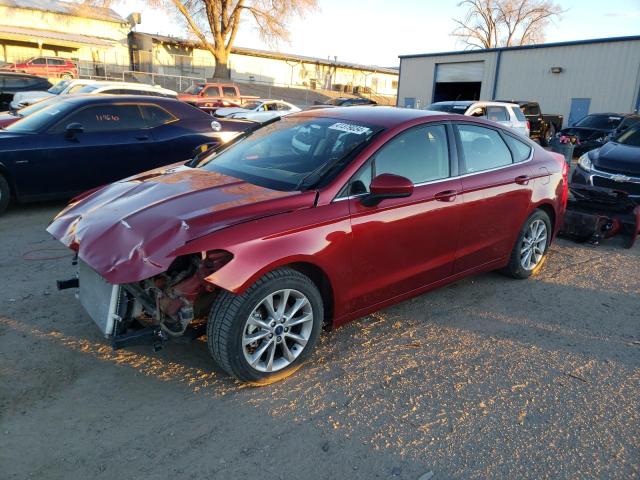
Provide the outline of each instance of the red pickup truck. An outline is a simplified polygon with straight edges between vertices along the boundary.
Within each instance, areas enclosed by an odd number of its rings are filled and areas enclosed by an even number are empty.
[[[199,107],[237,107],[245,100],[259,98],[255,96],[242,96],[238,87],[232,84],[214,83],[195,83],[188,88],[182,93],[178,95],[178,99]]]

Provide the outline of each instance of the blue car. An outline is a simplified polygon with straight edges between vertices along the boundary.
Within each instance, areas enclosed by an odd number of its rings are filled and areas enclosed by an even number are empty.
[[[247,129],[252,122],[215,120],[211,116],[192,106],[174,99],[146,96],[117,96],[83,95],[69,97],[40,110],[0,130],[0,213],[5,210],[11,197],[20,202],[58,198],[68,198],[80,192],[151,169],[189,159],[197,147],[204,144],[215,145],[231,138],[236,133]]]

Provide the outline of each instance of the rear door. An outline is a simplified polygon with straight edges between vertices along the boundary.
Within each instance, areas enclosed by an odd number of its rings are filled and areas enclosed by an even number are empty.
[[[50,183],[52,192],[71,194],[124,178],[147,169],[150,162],[150,152],[148,145],[152,140],[137,104],[105,104],[87,106],[68,115],[41,135],[46,136],[45,142],[49,148],[34,152],[29,163],[29,174],[35,179],[34,184]],[[66,127],[72,123],[79,123],[85,131],[70,139],[65,133]]]
[[[521,141],[517,141],[524,147],[518,152],[514,151],[517,144],[510,145],[515,139],[491,127],[460,123],[456,127],[464,207],[459,245],[454,273],[464,272],[507,257],[510,253],[518,233],[526,218],[530,206],[534,180],[528,161],[532,154],[532,147]]]
[[[48,77],[48,69],[47,62],[46,58],[42,57],[38,57],[33,59],[29,62],[28,73],[35,75],[41,76]]]
[[[353,286],[347,296],[350,310],[355,311],[433,283],[451,275],[454,263],[462,210],[462,199],[457,195],[461,188],[461,181],[456,176],[455,150],[451,141],[450,128],[447,124],[427,124],[410,128],[389,141],[375,153],[351,180],[348,200],[351,217],[353,253]],[[376,206],[364,206],[360,200],[367,192],[372,178],[383,173],[391,173],[406,177],[415,183],[414,192],[410,197],[384,200]]]

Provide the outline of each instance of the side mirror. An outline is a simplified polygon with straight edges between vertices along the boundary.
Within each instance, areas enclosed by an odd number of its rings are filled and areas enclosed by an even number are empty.
[[[79,134],[83,133],[84,129],[82,125],[78,123],[72,123],[68,125],[67,126],[65,130],[65,138],[69,139],[73,139],[74,138]]]
[[[413,193],[414,185],[410,180],[404,177],[392,174],[381,174],[374,178],[371,183],[369,189],[370,193],[362,198],[361,203],[365,206],[370,207],[378,205],[384,199],[409,197]]]

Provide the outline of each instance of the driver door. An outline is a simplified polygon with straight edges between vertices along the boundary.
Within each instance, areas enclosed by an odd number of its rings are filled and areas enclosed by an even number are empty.
[[[452,273],[459,236],[462,201],[457,194],[461,189],[460,178],[452,178],[457,172],[456,154],[453,145],[450,126],[446,124],[428,124],[410,128],[392,139],[373,155],[350,182],[348,195],[353,241],[353,285],[348,297],[350,311],[358,311],[446,278]],[[387,199],[372,207],[364,206],[360,201],[367,192],[371,179],[383,173],[390,173],[406,177],[414,183],[414,193],[406,198]]]
[[[31,178],[41,180],[30,182],[35,185],[50,184],[50,193],[70,195],[104,184],[115,181],[145,170],[149,163],[150,150],[147,145],[153,141],[150,131],[146,127],[138,106],[130,104],[106,104],[88,106],[68,115],[42,135],[46,137],[43,142],[48,147],[34,152],[28,167]],[[69,137],[65,132],[67,126],[72,123],[79,123],[85,131]]]

